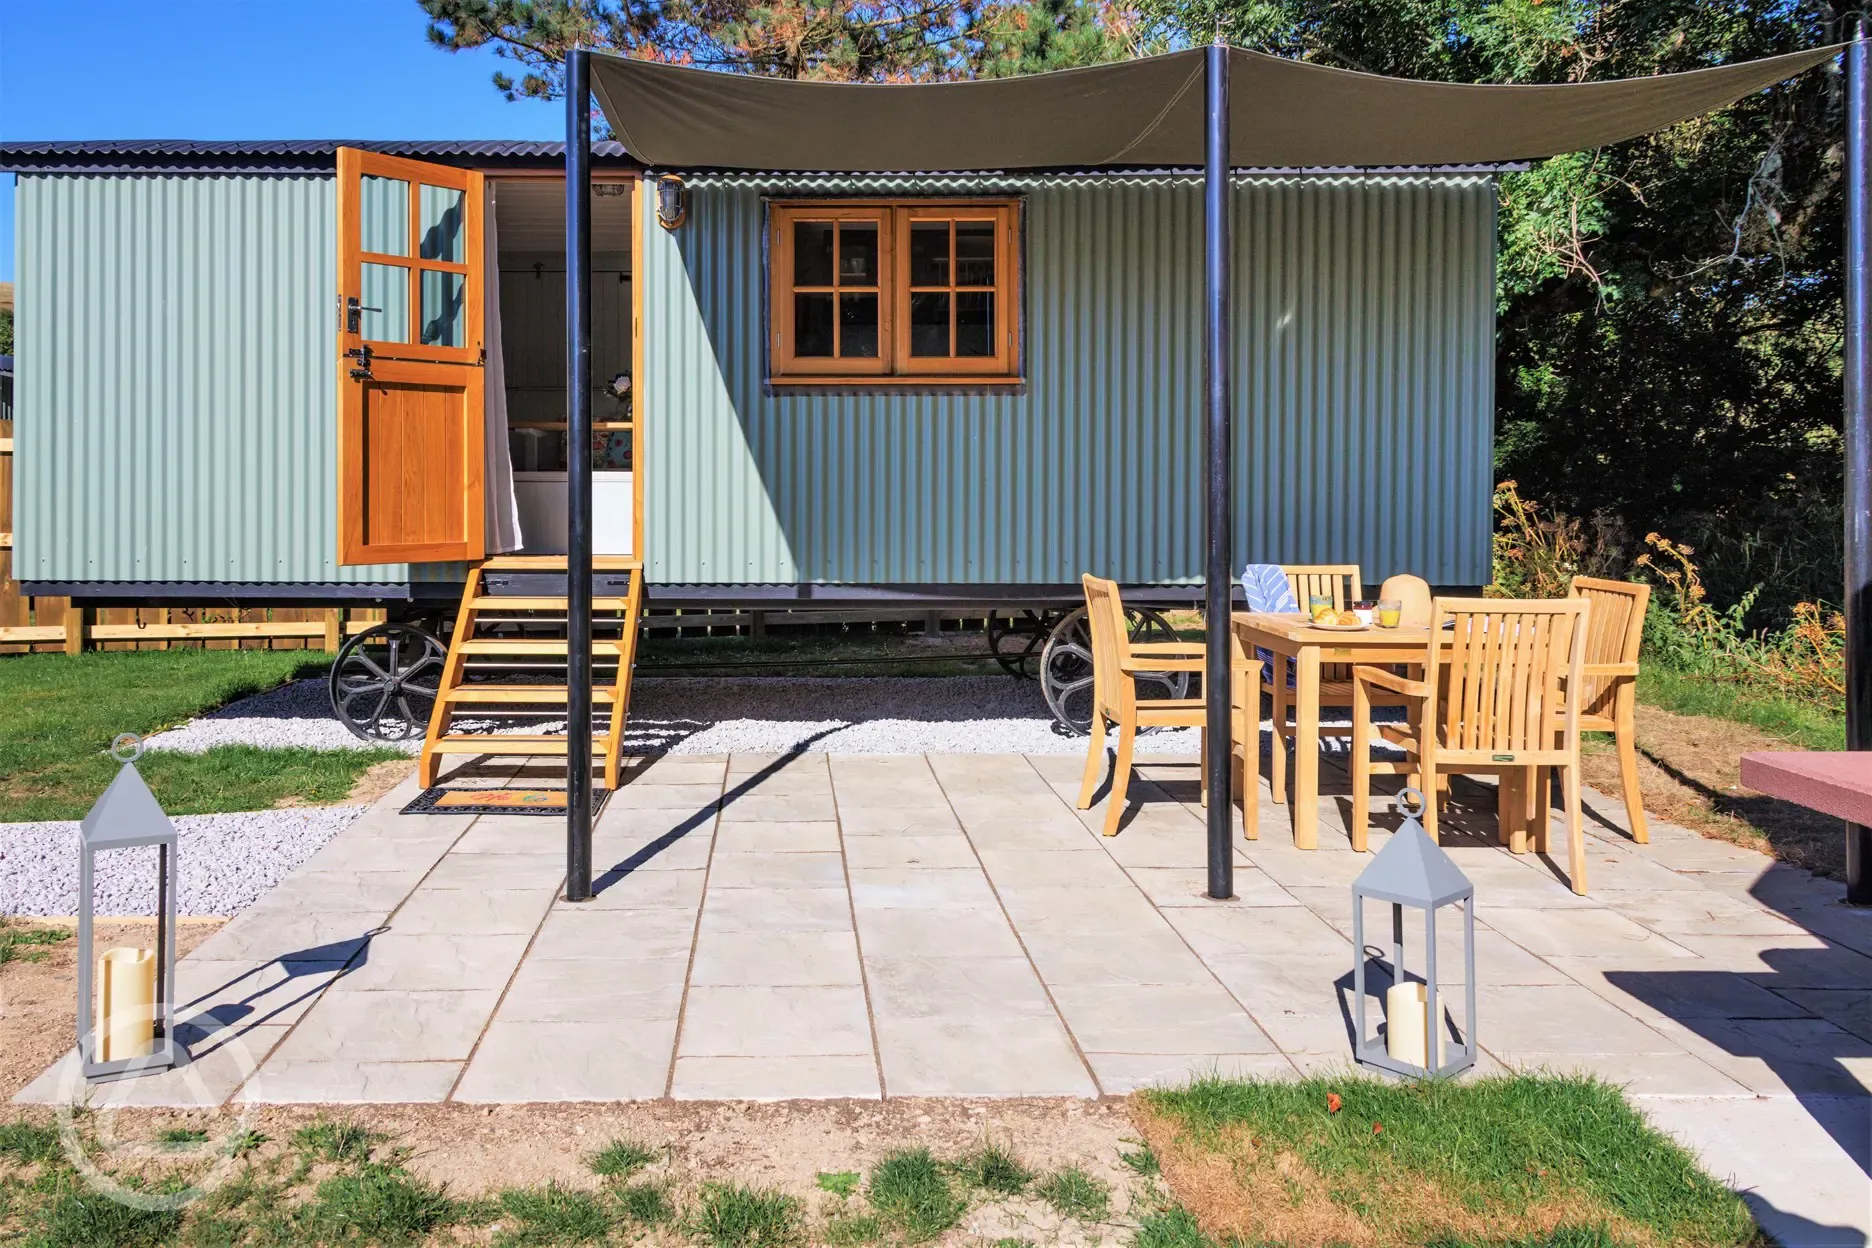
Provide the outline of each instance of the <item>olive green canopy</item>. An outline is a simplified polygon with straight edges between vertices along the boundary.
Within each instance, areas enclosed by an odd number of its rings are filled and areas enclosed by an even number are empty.
[[[1194,49],[1120,63],[1011,78],[923,84],[838,84],[754,77],[595,54],[590,58],[593,87],[611,126],[631,154],[653,167],[818,172],[909,172],[1200,166],[1203,161],[1204,52]],[[1597,147],[1654,131],[1720,107],[1826,61],[1840,50],[1832,46],[1748,62],[1646,78],[1558,85],[1462,85],[1389,78],[1239,50],[1230,51],[1231,165],[1240,168],[1410,167],[1496,164]]]

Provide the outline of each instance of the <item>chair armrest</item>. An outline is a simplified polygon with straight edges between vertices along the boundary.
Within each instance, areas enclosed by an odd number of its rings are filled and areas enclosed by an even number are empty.
[[[1131,654],[1135,656],[1201,657],[1206,650],[1202,642],[1176,642],[1144,643],[1131,643],[1128,648]]]
[[[1402,695],[1417,698],[1428,698],[1430,691],[1427,682],[1407,679],[1381,667],[1358,664],[1352,671],[1353,678],[1361,683],[1377,686]]]
[[[1204,659],[1197,657],[1182,658],[1174,657],[1164,657],[1134,656],[1131,662],[1121,661],[1119,667],[1121,672],[1132,675],[1151,674],[1174,671],[1201,672],[1205,667]]]
[[[1582,664],[1581,672],[1583,676],[1607,676],[1634,677],[1639,674],[1639,664],[1635,662],[1623,662],[1619,663]]]

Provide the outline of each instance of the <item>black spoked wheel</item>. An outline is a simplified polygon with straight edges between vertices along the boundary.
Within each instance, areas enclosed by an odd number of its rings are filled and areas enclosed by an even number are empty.
[[[988,633],[990,646],[997,661],[1007,674],[1024,679],[1038,679],[1040,672],[1041,655],[1053,628],[1060,618],[1059,612],[1025,609],[1016,614],[990,616]]]
[[[1091,640],[1085,608],[1078,608],[1063,617],[1051,631],[1041,656],[1040,673],[1043,694],[1059,728],[1073,735],[1088,735],[1092,723],[1093,665]],[[1126,607],[1128,632],[1133,643],[1175,642],[1180,638],[1162,614],[1146,608]],[[1140,700],[1189,697],[1191,672],[1170,672],[1135,677]]]
[[[341,648],[331,669],[328,685],[334,715],[356,736],[367,741],[400,741],[425,734],[434,704],[447,650],[441,641],[429,631],[413,623],[378,624],[348,640]]]

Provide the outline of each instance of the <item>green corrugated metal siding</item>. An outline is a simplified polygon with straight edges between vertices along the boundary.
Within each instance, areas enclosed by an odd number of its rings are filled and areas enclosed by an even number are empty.
[[[645,230],[646,539],[651,581],[670,583],[1069,583],[1091,570],[1131,583],[1200,581],[1201,188],[1187,179],[1032,180],[1025,184],[1026,393],[1006,396],[769,394],[764,391],[763,193],[751,179],[697,180],[688,222],[678,231]],[[1494,187],[1488,177],[1248,179],[1237,188],[1237,561],[1362,562],[1370,578],[1408,569],[1439,583],[1479,583],[1488,579],[1493,363]]]
[[[405,564],[342,568],[336,562],[336,489],[334,180],[328,176],[22,176],[17,185],[19,396],[23,419],[16,425],[16,577],[27,581],[396,582],[411,578]]]

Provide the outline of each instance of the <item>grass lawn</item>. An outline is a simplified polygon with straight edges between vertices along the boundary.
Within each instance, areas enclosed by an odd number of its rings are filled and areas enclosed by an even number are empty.
[[[1588,1079],[1522,1076],[1411,1085],[1350,1076],[1290,1082],[1204,1080],[1181,1089],[1141,1093],[1135,1113],[1178,1203],[1139,1238],[1147,1248],[1196,1248],[1206,1244],[1514,1246],[1711,1246],[1757,1244],[1759,1233],[1740,1198],[1700,1170],[1686,1151],[1648,1126],[1615,1087]]]
[[[1804,750],[1844,750],[1845,732],[1843,715],[1731,683],[1683,673],[1649,662],[1642,666],[1637,688],[1640,701],[1677,714],[1718,718],[1749,725]]]
[[[25,655],[0,658],[0,798],[6,822],[80,818],[108,784],[118,765],[104,752],[115,735],[128,731],[147,734],[172,726],[233,699],[270,688],[292,678],[319,675],[326,666],[323,656],[296,651],[178,649],[166,651],[93,652],[81,655]],[[402,756],[390,750],[270,750],[225,745],[199,755],[152,751],[137,764],[158,799],[172,815],[265,809],[289,797],[312,803],[338,801],[370,765]]]

